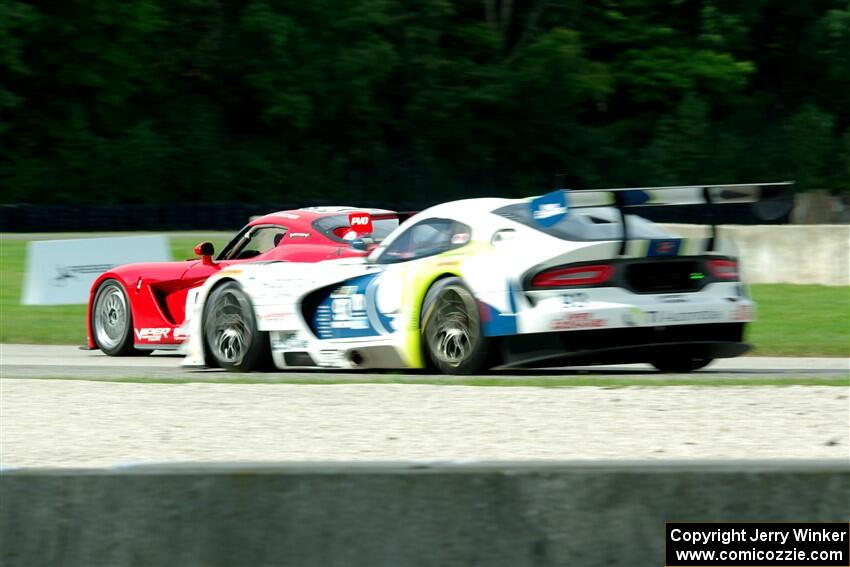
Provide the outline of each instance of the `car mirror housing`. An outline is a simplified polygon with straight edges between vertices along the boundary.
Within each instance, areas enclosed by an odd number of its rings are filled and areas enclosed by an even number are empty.
[[[214,252],[214,245],[210,242],[202,242],[195,246],[194,251],[195,255],[201,257],[204,264],[211,265],[213,264],[212,259]]]

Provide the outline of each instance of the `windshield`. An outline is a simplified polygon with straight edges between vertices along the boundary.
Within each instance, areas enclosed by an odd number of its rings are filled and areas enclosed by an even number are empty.
[[[344,214],[321,217],[313,222],[313,228],[335,241],[346,244],[350,244],[352,239],[349,233],[351,229],[349,222],[348,213]],[[399,226],[399,218],[394,215],[380,214],[378,215],[372,215],[372,226],[373,230],[370,236],[376,243],[382,241],[394,230]]]
[[[383,264],[406,261],[431,256],[464,246],[471,240],[471,228],[463,223],[443,218],[435,218],[419,222],[410,227],[391,242],[379,257],[377,262]]]
[[[532,218],[531,208],[528,203],[523,202],[502,207],[492,212],[496,214],[558,238],[571,241],[597,241],[620,240],[623,235],[620,213],[615,207],[594,207],[571,209],[564,219],[550,227],[543,226]],[[644,218],[634,215],[627,215],[628,238],[635,239],[669,238],[672,234]]]
[[[225,260],[246,259],[258,256],[274,248],[280,241],[286,232],[287,228],[277,225],[268,225],[264,226],[249,226],[240,231],[222,251],[218,256],[217,260]]]

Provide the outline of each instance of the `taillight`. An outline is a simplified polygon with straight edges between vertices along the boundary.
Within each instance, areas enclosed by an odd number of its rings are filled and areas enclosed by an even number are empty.
[[[726,260],[716,259],[707,261],[708,267],[712,275],[717,279],[730,280],[735,280],[739,279],[738,263],[733,260]]]
[[[534,276],[531,282],[532,287],[543,288],[552,287],[581,286],[599,284],[608,281],[611,277],[614,271],[611,265],[599,264],[601,265],[588,265],[577,267],[558,268],[541,272]]]

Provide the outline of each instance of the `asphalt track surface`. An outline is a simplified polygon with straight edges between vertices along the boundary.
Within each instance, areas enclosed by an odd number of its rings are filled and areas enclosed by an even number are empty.
[[[217,369],[190,369],[181,367],[182,356],[166,351],[158,351],[149,356],[116,358],[103,355],[100,351],[87,351],[73,346],[0,344],[0,378],[76,378],[83,379],[136,378],[193,380],[210,380],[225,373]],[[744,377],[755,380],[788,377],[850,377],[850,358],[740,357],[718,360],[705,369],[688,374],[661,374],[648,365],[642,364],[500,371],[494,371],[489,376],[526,378],[530,376],[541,377],[645,377],[649,383],[654,378],[682,378],[686,377],[725,378]],[[259,374],[254,376],[283,377],[302,377],[331,376],[342,381],[347,377],[360,380],[371,375],[367,372],[306,371],[283,371]],[[425,379],[438,377],[419,374],[410,374]]]

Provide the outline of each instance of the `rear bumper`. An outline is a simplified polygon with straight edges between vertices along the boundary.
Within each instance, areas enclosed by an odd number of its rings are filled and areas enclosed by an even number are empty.
[[[621,288],[613,287],[537,291],[528,294],[531,300],[528,307],[520,308],[516,317],[518,334],[529,333],[533,334],[568,331],[612,330],[626,328],[641,328],[650,329],[662,327],[708,325],[727,323],[744,323],[754,320],[755,305],[751,299],[745,297],[738,282],[710,284],[698,292],[667,294],[637,294]]]
[[[567,365],[619,364],[645,362],[660,358],[687,355],[703,358],[728,358],[738,356],[748,351],[751,347],[743,341],[744,323],[718,323],[713,324],[642,327],[524,334],[502,337],[501,344],[504,365],[510,367],[538,367],[562,364]]]

